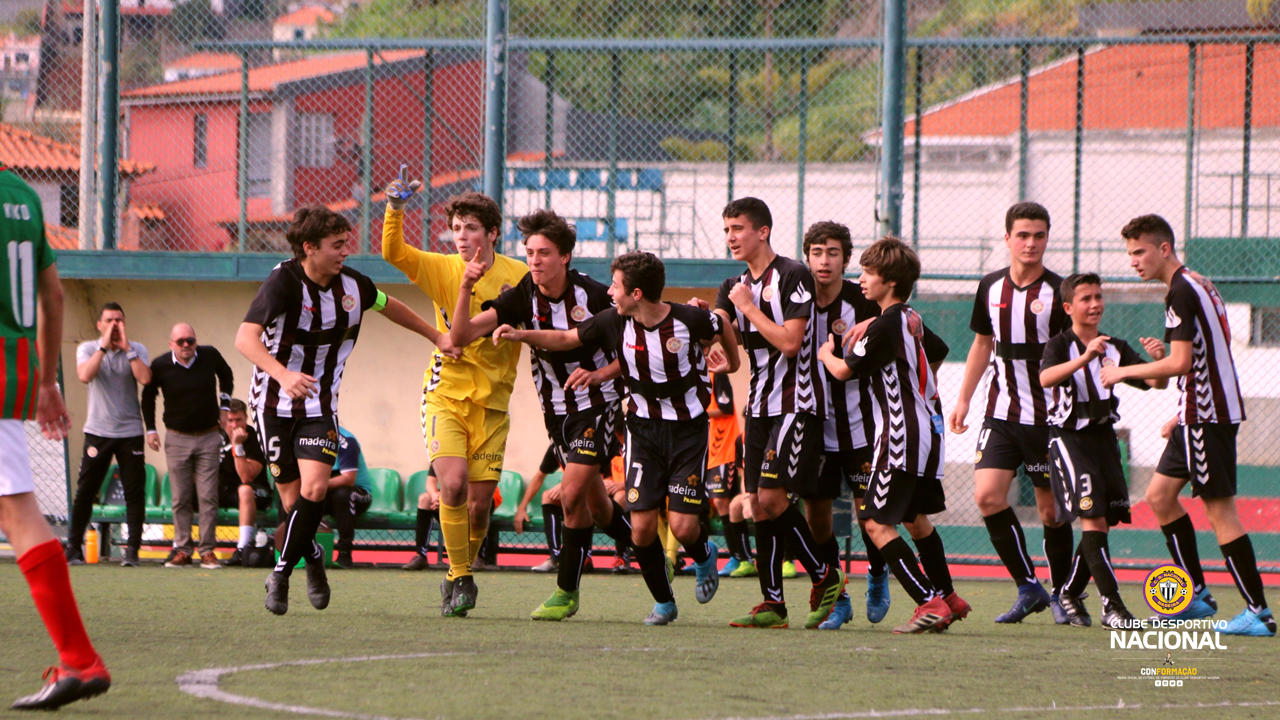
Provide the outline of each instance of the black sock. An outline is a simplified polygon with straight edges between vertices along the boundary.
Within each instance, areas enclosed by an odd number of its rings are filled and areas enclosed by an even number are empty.
[[[1189,515],[1186,514],[1169,524],[1160,526],[1166,538],[1166,545],[1174,562],[1185,570],[1191,578],[1194,592],[1199,593],[1205,588],[1205,580],[1199,557],[1195,530]]]
[[[705,526],[700,525],[700,531],[698,539],[691,545],[685,547],[686,552],[691,559],[696,563],[701,563],[705,562],[709,559],[710,555],[708,544],[709,534]]]
[[[918,605],[922,605],[935,597],[937,593],[929,578],[923,573],[905,540],[898,537],[879,549],[890,569],[903,587]]]
[[[1085,555],[1086,547],[1085,538],[1091,531],[1084,531],[1080,543],[1073,558],[1070,571],[1063,587],[1056,591],[1077,597],[1083,594],[1091,577],[1093,576],[1092,567]]]
[[[616,543],[618,553],[620,556],[630,544],[632,530],[629,519],[625,511],[617,502],[612,501],[612,516],[608,526],[601,529]]]
[[[731,557],[742,559],[742,554],[738,535],[733,527],[734,523],[730,523],[726,518],[722,522],[724,530],[724,536],[728,552]]]
[[[656,539],[647,546],[633,545],[634,554],[646,584],[656,603],[674,602],[674,596],[667,575],[665,553],[661,543]]]
[[[432,523],[438,518],[438,511],[418,508],[415,531],[415,545],[418,552],[425,557],[428,552]]]
[[[570,592],[579,590],[584,559],[589,551],[593,541],[594,527],[582,528],[566,528],[563,533],[563,540],[558,571],[557,584],[560,589]]]
[[[1239,591],[1246,602],[1250,611],[1256,614],[1267,608],[1262,581],[1258,569],[1254,550],[1250,537],[1246,534],[1220,547],[1228,569],[1232,575]]]
[[[1098,531],[1083,531],[1080,543],[1081,553],[1100,595],[1108,602],[1118,597],[1118,583],[1111,566],[1107,532]],[[1078,591],[1071,593],[1078,596]]]
[[[944,546],[936,527],[930,535],[921,539],[912,539],[919,553],[919,561],[923,571],[940,595],[944,597],[951,595],[954,591],[952,579],[948,564],[945,555]]]
[[[775,520],[783,529],[789,540],[794,541],[794,547],[809,574],[812,583],[817,584],[825,578],[828,572],[828,566],[817,549],[818,545],[813,536],[807,520],[792,504]]]
[[[275,571],[287,577],[291,575],[294,565],[305,556],[309,560],[317,560],[318,546],[315,542],[315,535],[321,521],[323,512],[323,502],[315,502],[299,496],[286,523],[286,533],[280,559],[275,566]]]
[[[750,561],[753,555],[751,542],[752,532],[746,519],[733,523],[734,530],[738,535],[741,554],[740,559],[744,561]]]
[[[818,545],[818,554],[824,563],[831,567],[840,568],[840,548],[838,539],[833,534],[825,541]]]
[[[864,529],[862,529],[861,535],[866,551],[868,566],[868,572],[874,576],[880,576],[888,570],[883,556]]]
[[[1019,521],[1012,508],[1007,508],[992,515],[983,518],[993,545],[1011,577],[1019,586],[1036,582],[1035,570],[1027,551],[1025,538]]]
[[[1071,571],[1072,560],[1074,551],[1074,540],[1072,527],[1068,522],[1057,527],[1043,526],[1043,550],[1046,557],[1050,572],[1053,593],[1058,593],[1065,584]]]
[[[776,520],[757,519],[755,523],[758,557],[757,566],[759,581],[763,598],[767,602],[783,604],[784,598],[782,586],[781,571],[784,549],[783,539],[776,534]]]
[[[544,531],[548,549],[552,557],[560,557],[564,516],[562,506],[550,504],[542,504],[542,510],[544,521]]]

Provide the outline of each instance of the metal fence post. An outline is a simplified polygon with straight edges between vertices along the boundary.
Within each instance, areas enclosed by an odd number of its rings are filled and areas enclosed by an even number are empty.
[[[248,75],[248,55],[246,50],[240,51],[241,70],[239,120],[237,159],[238,212],[237,231],[237,247],[240,252],[246,252],[247,230],[248,160],[248,144],[249,122],[248,99],[249,90]]]
[[[506,0],[487,0],[487,13],[485,51],[486,60],[485,69],[486,97],[484,143],[484,193],[496,201],[501,209],[506,206],[504,200],[506,141],[507,37],[508,7]]]
[[[97,132],[97,99],[96,94],[98,78],[97,35],[97,12],[90,7],[83,12],[82,33],[81,123],[80,166],[78,212],[78,227],[80,235],[80,250],[91,250],[97,247],[95,215],[96,165],[95,139]]]
[[[1195,42],[1189,42],[1188,47],[1187,121],[1186,130],[1184,208],[1184,222],[1183,243],[1188,242],[1191,236],[1192,228],[1192,200],[1194,169],[1195,117],[1196,76],[1197,68],[1197,46]]]
[[[544,207],[551,207],[551,184],[549,180],[549,174],[553,168],[555,95],[555,53],[548,50],[545,54],[546,62],[544,70],[543,79],[546,95],[544,105],[544,151],[543,166],[548,175],[544,197]]]
[[[805,176],[807,156],[808,111],[809,97],[808,87],[809,71],[809,50],[802,50],[801,55],[798,114],[798,124],[797,166],[798,173],[797,196],[797,224],[796,257],[803,259],[803,240],[805,229]]]
[[[620,114],[621,74],[621,55],[615,50],[610,55],[609,127],[607,157],[608,164],[606,206],[606,230],[603,236],[607,239],[606,258],[611,260],[615,255],[616,232],[618,152]]]
[[[1074,143],[1074,177],[1072,265],[1073,273],[1079,272],[1079,263],[1082,178],[1082,144],[1084,105],[1084,71],[1085,49],[1082,45],[1077,47],[1076,92]]]
[[[1018,195],[1018,202],[1026,201],[1027,181],[1028,124],[1030,57],[1030,46],[1023,44],[1020,48],[1019,140]]]
[[[98,218],[103,249],[114,249],[116,245],[116,234],[118,167],[119,100],[119,0],[101,0],[100,81],[101,132],[99,138],[99,162],[100,186]]]
[[[1245,44],[1243,116],[1243,143],[1241,202],[1241,239],[1248,238],[1249,228],[1251,153],[1254,83],[1254,58],[1255,44],[1251,41]]]
[[[906,0],[885,0],[883,64],[884,78],[882,100],[882,145],[880,174],[882,191],[879,210],[880,232],[886,235],[898,235],[901,231],[902,165],[904,135],[905,77]]]
[[[430,251],[433,161],[434,85],[434,50],[426,49],[424,57],[424,95],[423,102],[424,112],[423,135],[422,218],[422,230],[421,241],[423,250]]]
[[[372,213],[372,206],[373,118],[373,50],[369,47],[366,51],[366,64],[364,78],[364,112],[362,125],[361,154],[361,217],[359,235],[360,253],[370,252],[370,225]]]
[[[918,249],[919,241],[920,173],[921,163],[922,125],[922,103],[924,48],[919,46],[916,50],[916,62],[914,74],[914,102],[913,106],[915,114],[914,129],[913,181],[912,192],[912,226],[911,237],[912,247]]]
[[[734,195],[737,135],[738,91],[739,78],[738,55],[737,51],[731,51],[729,58],[728,132],[727,165],[727,202],[732,202]]]

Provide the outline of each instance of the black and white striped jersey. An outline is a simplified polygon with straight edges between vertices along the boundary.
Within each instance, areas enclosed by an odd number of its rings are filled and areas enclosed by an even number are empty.
[[[1243,399],[1230,345],[1231,334],[1224,302],[1212,283],[1183,266],[1175,273],[1166,296],[1165,342],[1190,341],[1192,345],[1192,364],[1188,373],[1177,380],[1180,392],[1179,415],[1182,424],[1213,423],[1238,424],[1246,419]]]
[[[1104,388],[1100,378],[1102,367],[1138,365],[1146,361],[1124,340],[1112,337],[1108,340],[1104,355],[1093,359],[1082,368],[1075,371],[1069,378],[1052,389],[1053,401],[1048,421],[1051,425],[1070,430],[1083,430],[1090,427],[1111,424],[1121,419],[1118,410],[1119,399],[1112,388]],[[1041,368],[1049,368],[1077,359],[1085,352],[1087,346],[1070,326],[1046,343]],[[1142,390],[1150,389],[1144,380],[1128,380],[1127,384]]]
[[[1063,308],[1059,289],[1063,278],[1047,270],[1036,280],[1025,287],[1017,287],[1011,279],[1009,267],[987,275],[981,280],[976,294],[970,328],[975,334],[993,336],[994,343],[986,417],[1028,425],[1046,425],[1051,394],[1039,384],[1040,362],[1048,340],[1071,324]]]
[[[949,350],[945,343],[925,327],[918,313],[903,302],[888,308],[868,326],[867,332],[845,359],[846,364],[863,380],[865,390],[871,397],[874,422],[874,468],[879,471],[899,470],[920,477],[943,477],[944,447],[942,410],[935,378],[929,364],[944,360]]]
[[[837,379],[823,368],[822,374],[826,382],[825,394],[827,411],[824,426],[825,449],[829,451],[850,451],[873,443],[870,394],[862,392],[862,382],[857,376],[846,382]],[[834,302],[825,307],[818,307],[815,301],[815,334],[820,346],[830,334],[835,336],[834,351],[838,358],[843,356],[842,335],[861,322],[880,314],[879,304],[867,299],[857,283],[844,279],[841,291]]]
[[[312,397],[291,399],[266,372],[255,366],[250,391],[250,405],[264,414],[282,417],[323,417],[337,414],[339,390],[346,361],[357,341],[364,313],[378,304],[380,292],[369,278],[347,267],[326,287],[320,286],[307,277],[299,260],[291,259],[278,264],[260,288],[243,321],[264,327],[261,338],[271,355],[289,370],[317,378],[316,392]]]
[[[613,307],[607,286],[570,268],[567,272],[568,283],[564,294],[558,298],[547,298],[533,281],[533,274],[527,274],[516,286],[501,293],[490,305],[496,311],[499,324],[535,330],[572,330],[596,314]],[[617,355],[612,348],[581,348],[570,351],[550,351],[531,347],[531,364],[533,376],[545,414],[559,416],[583,411],[617,401],[619,397],[619,388],[614,380],[566,393],[564,384],[575,369],[598,370],[610,364]]]
[[[751,382],[746,413],[755,417],[768,417],[797,413],[825,416],[824,384],[818,372],[816,353],[818,347],[813,308],[814,282],[808,267],[790,259],[777,255],[759,278],[752,278],[749,270],[727,280],[721,285],[715,305],[737,323],[751,368]],[[774,323],[782,325],[788,320],[802,318],[808,321],[799,353],[790,359],[767,341],[729,299],[729,291],[739,282],[748,284],[753,293],[755,305]]]
[[[616,309],[611,308],[586,321],[578,327],[579,338],[585,346],[611,348],[618,354],[628,396],[627,412],[648,419],[687,420],[703,416],[710,399],[705,358],[702,343],[711,341],[722,332],[722,320],[718,315],[689,305],[669,304],[670,312],[656,327],[646,328],[634,319],[620,315]]]

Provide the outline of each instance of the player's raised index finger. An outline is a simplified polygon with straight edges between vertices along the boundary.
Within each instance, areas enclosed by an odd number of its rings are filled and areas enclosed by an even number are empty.
[[[403,182],[406,180],[405,173],[407,169],[407,164],[402,164],[399,166],[399,170],[397,179]]]

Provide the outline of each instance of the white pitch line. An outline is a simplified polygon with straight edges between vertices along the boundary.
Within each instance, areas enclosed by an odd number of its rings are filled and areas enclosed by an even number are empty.
[[[222,676],[244,671],[343,663],[351,663],[481,655],[477,652],[442,652],[393,655],[377,655],[342,658],[300,660],[198,670],[182,674],[176,680],[179,690],[193,696],[236,705],[296,714],[359,720],[417,720],[421,719],[365,714],[267,701],[224,691],[218,686]],[[873,718],[901,718],[998,713],[1041,713],[1128,710],[1178,710],[1240,707],[1280,707],[1280,701],[1197,703],[1127,704],[1121,701],[1113,705],[1016,707],[1002,708],[915,708],[895,710],[875,710],[755,717],[723,717],[706,720],[863,720]],[[613,649],[601,647],[600,652],[648,652],[650,648]],[[502,651],[494,654],[514,654],[514,651]]]

